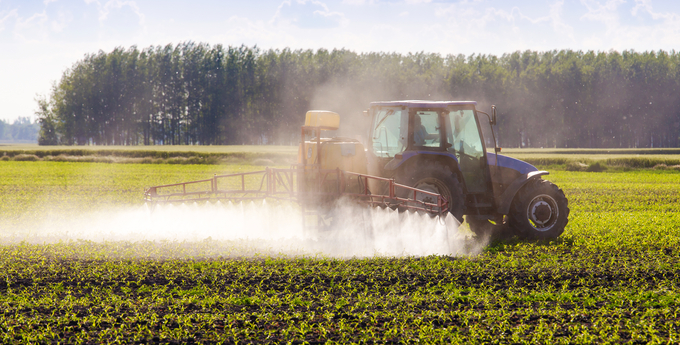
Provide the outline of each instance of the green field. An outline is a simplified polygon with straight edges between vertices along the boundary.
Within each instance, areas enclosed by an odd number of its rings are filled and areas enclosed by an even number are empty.
[[[212,153],[242,153],[246,152],[263,153],[288,153],[297,154],[297,146],[261,145],[162,145],[140,146],[125,146],[121,145],[101,146],[66,146],[62,145],[52,146],[42,146],[35,144],[0,144],[0,151],[4,150],[9,151],[45,151],[68,150],[105,151],[142,151],[146,150],[150,151],[167,152],[189,152]]]
[[[143,194],[146,187],[157,185],[209,178],[214,174],[227,174],[231,173],[262,170],[263,166],[241,165],[211,165],[191,164],[187,165],[155,164],[116,164],[57,162],[24,162],[0,161],[0,224],[9,222],[13,223],[39,219],[45,216],[47,211],[67,216],[74,212],[129,205],[143,205]]]
[[[103,342],[182,343],[305,343],[331,342],[429,343],[680,343],[680,188],[680,172],[672,169],[640,169],[629,171],[611,169],[601,173],[554,170],[546,177],[564,189],[571,209],[569,225],[560,239],[550,242],[521,242],[514,240],[492,244],[475,256],[388,257],[341,259],[319,256],[295,257],[248,253],[239,258],[225,252],[235,244],[208,239],[197,242],[114,242],[66,241],[43,244],[6,239],[0,248],[0,342],[27,342],[99,343]],[[103,208],[141,205],[142,192],[145,186],[209,177],[214,173],[255,170],[261,166],[233,165],[170,165],[0,161],[0,223],[4,234],[23,224],[49,219],[48,214],[70,217]]]
[[[670,148],[646,149],[539,149],[527,148],[523,149],[511,148],[504,148],[501,153],[516,158],[523,160],[535,165],[548,166],[558,168],[566,168],[572,170],[586,170],[588,166],[597,163],[610,168],[621,169],[654,168],[652,167],[662,168],[671,167],[676,169],[680,167],[680,149]]]
[[[120,163],[189,164],[220,164],[227,165],[251,163],[258,165],[288,165],[296,162],[298,146],[250,145],[207,146],[193,145],[125,146],[39,146],[35,144],[13,144],[11,145],[0,145],[0,160]],[[527,161],[532,164],[561,169],[578,170],[586,170],[588,166],[598,162],[606,167],[617,169],[665,167],[680,168],[680,149],[670,148],[618,149],[569,149],[547,148],[503,148],[502,154]]]
[[[41,161],[78,162],[152,164],[224,164],[228,165],[253,163],[257,165],[288,165],[296,161],[298,146],[248,145],[214,146],[184,145],[134,146],[41,146],[34,144],[14,144],[12,145],[0,145],[0,160],[9,161]]]

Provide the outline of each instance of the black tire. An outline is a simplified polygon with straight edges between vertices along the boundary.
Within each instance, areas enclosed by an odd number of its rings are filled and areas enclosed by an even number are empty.
[[[463,216],[465,209],[465,198],[459,181],[457,175],[453,173],[449,167],[444,165],[439,162],[434,162],[415,167],[409,171],[403,171],[396,176],[396,182],[402,184],[416,188],[440,194],[449,202],[449,211],[459,222],[463,223]]]
[[[569,210],[568,206],[568,202],[562,190],[548,180],[536,179],[527,183],[514,198],[509,215],[509,224],[520,238],[536,240],[547,240],[554,239],[562,234],[568,221]]]

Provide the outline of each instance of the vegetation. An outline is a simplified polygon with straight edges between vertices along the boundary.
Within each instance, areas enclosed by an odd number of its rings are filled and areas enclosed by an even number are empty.
[[[38,122],[32,123],[28,117],[20,117],[12,123],[2,120],[0,120],[0,142],[25,143],[33,143],[37,142],[38,132],[40,128]]]
[[[209,165],[181,165],[117,164],[58,162],[0,161],[0,229],[7,229],[17,225],[45,220],[52,212],[65,216],[83,211],[92,211],[101,208],[143,204],[144,189],[149,186],[183,181],[204,179],[215,174],[262,170],[262,166],[242,165],[234,164],[217,167]]]
[[[679,343],[680,277],[680,210],[678,185],[680,173],[671,169],[650,169],[625,172],[609,169],[602,172],[552,171],[548,178],[563,188],[570,202],[571,218],[566,231],[556,242],[496,242],[476,257],[375,258],[344,260],[320,257],[298,257],[256,256],[241,258],[226,254],[231,244],[208,239],[201,242],[66,242],[36,245],[5,237],[0,247],[0,338],[4,343],[23,342],[116,342],[172,343],[301,342],[552,343]],[[141,203],[142,188],[147,185],[200,178],[215,172],[215,165],[118,165],[114,164],[0,161],[0,218],[30,220],[50,205],[67,216],[100,207]],[[228,165],[219,169],[250,170],[250,166]]]
[[[134,47],[87,55],[65,72],[48,97],[38,100],[41,129],[39,142],[46,145],[231,144],[295,144],[298,139],[298,129],[304,113],[311,108],[328,108],[339,112],[350,119],[342,129],[348,133],[363,133],[360,113],[370,101],[392,99],[433,99],[478,100],[483,110],[493,103],[499,106],[499,144],[506,147],[630,147],[679,147],[680,54],[676,52],[633,52],[530,51],[509,53],[502,56],[374,53],[359,54],[345,50],[262,50],[257,48],[185,43],[141,49]]]
[[[213,146],[197,145],[163,145],[142,147],[138,146],[80,146],[76,148],[72,146],[50,146],[24,145],[0,145],[0,160],[9,161],[46,161],[69,162],[124,163],[172,164],[212,164],[229,165],[233,164],[276,165],[286,167],[296,162],[298,146],[258,145],[217,145]],[[503,149],[502,154],[523,160],[538,166],[575,171],[585,171],[590,165],[599,164],[599,168],[632,169],[650,168],[667,169],[680,169],[680,149],[580,149],[576,150],[566,149]]]
[[[501,153],[530,163],[536,166],[550,167],[550,169],[564,169],[572,171],[586,171],[590,169],[601,170],[609,168],[622,169],[626,170],[631,169],[667,168],[680,169],[680,150],[676,149],[582,149],[575,150],[569,149],[503,149]]]
[[[175,145],[157,146],[140,148],[139,146],[86,146],[75,148],[71,146],[52,146],[48,148],[35,145],[9,145],[0,147],[0,160],[27,161],[91,162],[104,163],[140,163],[163,164],[228,164],[253,162],[257,165],[289,165],[296,162],[298,148],[293,146],[274,146],[270,145],[250,146],[245,145],[225,146],[183,146]]]

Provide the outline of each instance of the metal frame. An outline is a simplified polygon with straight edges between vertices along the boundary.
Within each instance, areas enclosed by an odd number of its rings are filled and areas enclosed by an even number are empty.
[[[294,168],[287,169],[267,168],[261,171],[222,175],[214,175],[211,179],[207,179],[156,186],[146,189],[144,196],[146,201],[156,204],[182,202],[213,201],[222,200],[236,202],[270,199],[291,201],[301,204],[326,197],[336,199],[347,197],[354,201],[371,206],[383,206],[403,210],[422,211],[434,214],[439,214],[448,210],[448,202],[439,194],[418,189],[398,183],[393,179],[379,177],[340,170],[305,169],[306,166],[301,164]],[[370,180],[382,182],[386,187],[387,194],[374,194],[368,188]],[[217,188],[221,180],[236,179],[241,188],[223,189]],[[246,176],[261,175],[258,189],[247,189]],[[352,179],[356,179],[356,185],[362,187],[360,191],[347,191],[347,187]],[[187,186],[206,184],[210,187],[187,192]],[[437,202],[431,202],[417,199],[419,193],[430,197]],[[311,185],[304,180],[311,181],[316,185]],[[178,187],[181,187],[181,191],[172,191]],[[307,186],[307,190],[299,186]]]

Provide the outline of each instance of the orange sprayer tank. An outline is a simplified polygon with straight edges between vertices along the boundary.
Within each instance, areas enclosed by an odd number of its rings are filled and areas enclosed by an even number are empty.
[[[324,170],[333,170],[338,169],[350,172],[367,174],[367,161],[365,149],[359,141],[351,138],[339,138],[315,138],[311,140],[303,140],[299,148],[298,155],[298,163],[305,163],[308,169],[317,168]],[[340,122],[340,115],[334,112],[319,110],[311,110],[306,113],[305,119],[304,130],[311,130],[314,135],[321,136],[321,131],[328,130],[338,130]],[[305,156],[303,160],[303,153]]]
[[[305,125],[303,127],[303,138],[298,151],[298,164],[304,164],[304,169],[309,172],[304,178],[307,192],[315,190],[325,192],[339,191],[352,192],[360,192],[364,189],[358,179],[344,181],[341,187],[333,170],[338,170],[363,174],[367,174],[367,156],[364,147],[357,139],[339,137],[333,138],[320,138],[322,130],[338,130],[340,117],[337,113],[326,111],[309,111],[306,115]],[[309,140],[304,139],[306,133],[312,134],[313,138]],[[316,168],[326,172],[318,174]]]
[[[320,162],[320,168],[323,170],[331,170],[338,169],[350,172],[365,174],[367,173],[367,158],[365,150],[362,144],[357,140],[350,138],[337,137],[339,138],[322,138],[320,142],[321,152],[320,158],[317,154],[317,140],[304,141],[304,146],[300,147],[298,153],[298,163],[302,163],[302,151],[306,154],[306,160],[308,168],[312,168]]]

